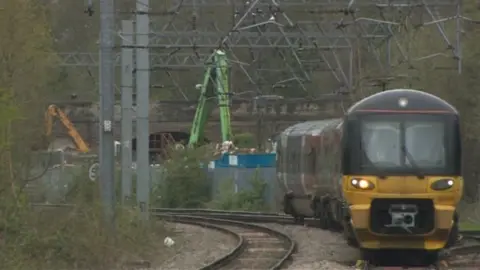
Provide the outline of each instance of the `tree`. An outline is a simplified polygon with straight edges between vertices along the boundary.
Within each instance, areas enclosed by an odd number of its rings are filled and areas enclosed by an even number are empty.
[[[49,26],[42,8],[35,0],[3,0],[0,4],[0,127],[0,191],[5,189],[1,187],[9,186],[11,191],[0,195],[1,198],[7,200],[11,199],[10,195],[16,195],[15,191],[20,185],[21,180],[26,180],[25,165],[28,161],[30,146],[41,138],[39,134],[43,127],[42,119],[44,107],[43,103],[50,94],[48,88],[51,82],[52,69],[55,62],[55,58],[53,52]]]

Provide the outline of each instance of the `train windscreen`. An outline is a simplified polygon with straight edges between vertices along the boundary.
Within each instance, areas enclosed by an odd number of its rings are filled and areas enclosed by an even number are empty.
[[[454,130],[455,125],[449,116],[441,115],[414,114],[388,115],[376,114],[360,117],[358,125],[359,136],[350,138],[358,142],[353,144],[359,146],[351,149],[356,160],[353,170],[362,173],[374,173],[379,170],[383,172],[414,174],[418,173],[431,174],[447,174],[457,171],[456,162],[451,162],[456,158],[459,151],[456,147],[458,138],[457,134]]]

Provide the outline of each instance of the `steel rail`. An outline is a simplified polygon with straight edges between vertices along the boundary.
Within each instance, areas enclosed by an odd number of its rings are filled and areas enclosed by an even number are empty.
[[[237,245],[228,253],[219,259],[216,260],[203,267],[199,268],[199,270],[211,270],[216,269],[224,265],[224,263],[233,258],[244,248],[245,244],[245,239],[239,234],[233,231],[223,227],[212,224],[207,222],[203,219],[199,222],[198,217],[185,216],[181,216],[168,216],[176,223],[188,224],[191,225],[204,227],[206,228],[216,230],[223,233],[228,234],[234,237],[237,241]]]
[[[258,212],[238,211],[204,209],[185,209],[155,208],[151,211],[157,214],[161,213],[167,215],[187,214],[197,217],[204,217],[220,219],[237,220],[261,223],[274,223],[295,225],[299,224],[294,223],[291,217],[283,214],[275,213]],[[462,267],[466,264],[474,262],[470,259],[466,259],[463,257],[473,256],[473,260],[476,260],[475,265],[480,267],[480,231],[465,230],[467,231],[460,231],[461,239],[467,239],[474,240],[475,243],[464,244],[450,248],[446,251],[444,257],[449,257],[441,261],[447,263],[446,269],[450,269],[448,265],[455,265],[455,267]],[[310,224],[314,225],[315,219],[305,219],[305,224],[311,223]],[[367,265],[365,269],[384,269],[375,266]],[[443,269],[441,263],[434,269]]]
[[[173,222],[188,223],[201,226],[206,225],[215,229],[223,227],[216,226],[218,225],[229,226],[249,229],[255,231],[260,231],[273,236],[278,239],[281,239],[285,246],[285,251],[280,258],[273,258],[276,262],[267,269],[272,270],[278,270],[286,263],[294,252],[296,247],[295,241],[287,235],[277,230],[256,224],[230,220],[228,219],[218,219],[193,215],[183,215],[167,213],[156,213],[152,215],[161,218],[171,219]],[[199,269],[203,270],[212,270],[221,269],[221,267],[232,264],[244,253],[248,241],[245,241],[243,236],[239,233],[227,228],[222,229],[229,232],[231,234],[236,234],[239,242],[235,248],[231,252],[208,265]],[[253,238],[249,241],[254,241]]]
[[[200,216],[214,218],[219,218],[242,221],[272,223],[289,224],[292,219],[290,216],[284,214],[263,212],[237,211],[226,210],[204,209],[178,208],[151,208],[150,210],[153,215],[158,214],[184,215],[195,216]],[[76,207],[72,204],[39,204],[31,204],[32,207],[43,207],[47,208],[56,207]],[[306,218],[305,221],[314,221],[314,218]]]
[[[197,225],[202,220],[209,220],[213,222],[220,222],[224,224],[249,224],[245,226],[264,227],[253,223],[274,223],[288,225],[297,225],[290,216],[284,214],[263,212],[236,211],[208,209],[169,208],[151,208],[152,215],[158,217],[165,217],[176,218],[188,216],[192,220],[197,220]],[[470,240],[472,243],[455,246],[446,250],[446,262],[456,264],[463,264],[469,260],[462,257],[473,255],[475,260],[479,260],[476,263],[480,269],[480,234],[480,230],[460,230],[460,243],[463,240]],[[74,205],[58,204],[32,204],[33,207],[74,207]],[[307,224],[315,226],[315,219],[311,218],[305,218],[303,225]],[[363,268],[366,269],[376,269],[374,268]],[[436,269],[444,269],[442,267]],[[263,228],[270,229],[265,227]]]
[[[235,214],[239,214],[256,215],[263,216],[261,215],[274,216],[287,216],[284,214],[268,212],[263,212],[241,211],[224,210],[214,209],[209,209],[201,208],[197,209],[187,208],[151,208],[151,211],[155,213],[163,213],[167,212],[176,213],[190,213],[188,214],[197,213],[214,213]]]

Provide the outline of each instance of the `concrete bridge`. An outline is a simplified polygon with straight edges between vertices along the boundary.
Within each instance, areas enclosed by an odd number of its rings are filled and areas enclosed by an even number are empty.
[[[326,119],[341,116],[344,108],[348,108],[347,100],[338,94],[314,100],[297,99],[279,100],[267,100],[260,103],[249,100],[236,99],[232,101],[231,113],[232,127],[234,134],[249,132],[258,136],[262,139],[266,139],[271,135],[293,124],[304,121]],[[150,118],[151,146],[155,145],[155,138],[160,134],[170,133],[176,141],[188,140],[189,134],[196,108],[196,101],[163,101],[150,104]],[[84,139],[95,149],[98,140],[98,122],[99,108],[98,103],[75,101],[54,103],[64,110]],[[206,128],[206,138],[211,141],[220,141],[220,122],[218,108],[213,112]],[[115,108],[115,124],[114,135],[116,140],[120,140],[120,130],[121,108],[118,104]],[[55,127],[55,133],[57,137],[68,136],[64,127],[57,123]]]

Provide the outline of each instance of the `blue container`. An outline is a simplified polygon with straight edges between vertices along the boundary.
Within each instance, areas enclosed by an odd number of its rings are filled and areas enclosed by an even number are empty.
[[[249,154],[233,155],[229,156],[230,166],[242,168],[267,168],[274,167],[276,162],[276,154]]]
[[[226,154],[222,155],[219,159],[210,162],[209,167],[210,169],[221,168],[228,168],[232,167],[237,168],[270,168],[275,167],[276,163],[276,154],[274,153],[268,154]]]

